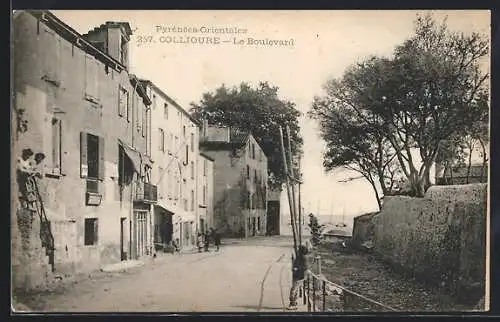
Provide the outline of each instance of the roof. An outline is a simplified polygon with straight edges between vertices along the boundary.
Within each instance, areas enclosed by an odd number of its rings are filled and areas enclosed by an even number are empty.
[[[199,127],[201,127],[201,122],[196,119],[190,114],[181,106],[173,99],[169,96],[161,89],[157,86],[151,81],[146,79],[139,79],[139,81],[147,86],[149,86],[157,93],[161,96],[167,101],[174,106],[186,116],[195,124]]]
[[[88,53],[92,55],[107,65],[120,72],[127,68],[120,62],[108,54],[99,49],[89,41],[82,35],[54,15],[54,14],[47,10],[29,10],[28,13],[41,21],[63,38]],[[129,23],[121,23],[125,25]]]

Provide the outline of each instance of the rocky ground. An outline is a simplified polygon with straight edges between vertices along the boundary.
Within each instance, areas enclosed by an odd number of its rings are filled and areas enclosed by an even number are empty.
[[[381,303],[398,311],[423,312],[429,311],[434,312],[469,311],[474,311],[477,307],[457,303],[454,299],[413,279],[409,279],[395,272],[388,266],[376,260],[373,255],[362,252],[356,252],[342,247],[339,241],[325,242],[315,250],[315,254],[319,254],[322,259],[322,274],[329,280],[357,293]],[[350,296],[348,303],[343,303],[341,310],[351,312],[384,311],[390,310],[370,303],[355,296]]]

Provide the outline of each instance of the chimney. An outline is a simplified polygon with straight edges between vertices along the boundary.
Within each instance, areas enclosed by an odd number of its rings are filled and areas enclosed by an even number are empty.
[[[129,43],[132,32],[129,23],[125,22],[107,22],[99,26],[90,31],[82,36],[99,49],[118,61],[128,69],[129,67]]]

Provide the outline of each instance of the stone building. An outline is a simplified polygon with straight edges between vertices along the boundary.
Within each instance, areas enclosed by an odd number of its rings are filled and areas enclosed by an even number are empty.
[[[152,101],[151,109],[152,117],[151,129],[152,133],[152,151],[155,162],[153,169],[153,175],[159,190],[159,199],[154,210],[155,243],[157,250],[178,239],[180,246],[184,248],[194,246],[199,221],[197,217],[198,211],[198,189],[197,180],[198,176],[199,138],[199,124],[176,102],[152,82],[148,80],[140,81],[147,89],[147,93]]]
[[[200,151],[198,159],[198,210],[199,230],[202,234],[211,228],[215,228],[214,215],[214,159]]]
[[[132,32],[127,22],[106,22],[83,36],[48,11],[20,11],[13,18],[13,83],[11,161],[15,162],[22,150],[28,148],[45,154],[44,167],[45,175],[38,180],[40,194],[36,202],[36,211],[28,210],[20,203],[19,196],[24,184],[18,184],[14,170],[11,177],[12,207],[12,266],[14,287],[29,288],[42,282],[50,271],[63,272],[90,271],[104,264],[143,256],[152,252],[151,208],[156,199],[156,188],[151,182],[150,100],[142,83],[128,73],[128,42]]]
[[[251,134],[242,132],[234,128],[211,126],[204,126],[199,148],[214,160],[215,179],[214,184],[214,226],[225,236],[245,236],[265,235],[266,231],[267,187],[267,158],[259,145]]]

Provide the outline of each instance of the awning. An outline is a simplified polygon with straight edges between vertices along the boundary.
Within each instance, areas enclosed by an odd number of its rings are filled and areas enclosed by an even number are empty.
[[[120,145],[123,147],[124,151],[131,161],[136,172],[141,173],[141,153],[119,139],[118,140]]]

